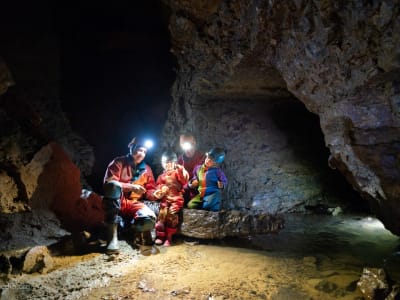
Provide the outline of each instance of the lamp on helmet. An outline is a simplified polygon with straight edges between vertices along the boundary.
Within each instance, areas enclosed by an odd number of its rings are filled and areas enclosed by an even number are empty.
[[[144,148],[147,150],[151,149],[153,147],[154,143],[153,141],[149,139],[145,140],[138,140],[135,138],[134,137],[128,145],[129,150],[130,148],[130,152],[131,154],[135,153],[136,150],[140,148]]]
[[[185,142],[181,144],[181,146],[184,151],[188,151],[192,149],[193,148],[193,144],[189,142]]]
[[[180,145],[183,151],[189,151],[195,147],[196,142],[194,138],[191,134],[182,134],[180,137]]]
[[[206,153],[207,157],[208,157],[214,161],[215,163],[220,164],[224,161],[225,157],[225,151],[223,148],[215,147],[217,148],[213,148],[208,152]]]

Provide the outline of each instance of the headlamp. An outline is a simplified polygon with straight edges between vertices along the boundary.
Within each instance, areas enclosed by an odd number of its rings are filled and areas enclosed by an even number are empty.
[[[148,148],[146,149],[151,149],[153,147],[154,143],[152,140],[146,140],[144,143],[144,147]]]
[[[153,140],[149,139],[145,140],[139,140],[139,141],[135,138],[134,137],[128,145],[129,150],[130,148],[130,153],[133,154],[137,149],[142,147],[146,149],[146,150],[150,150],[154,145],[154,144]]]
[[[191,150],[193,147],[192,143],[188,142],[185,142],[181,144],[182,149],[185,151]]]

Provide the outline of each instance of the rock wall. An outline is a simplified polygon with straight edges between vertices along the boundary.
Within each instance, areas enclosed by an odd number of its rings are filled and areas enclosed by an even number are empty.
[[[283,105],[290,98],[302,102],[308,110],[318,116],[325,143],[330,153],[329,166],[338,170],[351,186],[368,202],[371,209],[393,233],[400,234],[400,155],[400,89],[399,80],[400,22],[398,1],[314,1],[310,0],[282,1],[247,0],[243,1],[202,1],[164,0],[171,10],[170,27],[173,46],[171,50],[177,57],[179,69],[172,93],[174,99],[163,135],[165,143],[175,143],[177,134],[184,129],[193,131],[198,137],[201,145],[206,148],[216,143],[226,147],[229,151],[225,168],[231,179],[229,196],[232,200],[229,205],[249,207],[255,206],[265,210],[275,210],[274,202],[281,203],[290,202],[292,207],[311,197],[324,197],[324,189],[319,185],[323,172],[312,167],[308,156],[296,157],[302,151],[288,142],[288,137],[273,121],[277,114],[270,107]],[[251,158],[249,163],[241,163],[244,154]],[[239,195],[235,198],[233,189],[238,184]],[[284,110],[281,120],[289,120]],[[297,120],[297,124],[300,129],[302,124]],[[213,122],[211,116],[218,117]]]
[[[103,221],[103,214],[100,195],[81,196],[82,184],[85,184],[84,176],[89,174],[94,161],[93,150],[81,137],[72,131],[61,107],[59,94],[60,67],[58,63],[59,55],[57,39],[46,31],[35,31],[31,28],[16,29],[11,26],[6,28],[0,28],[2,38],[0,66],[0,222],[2,230],[0,237],[0,251],[19,249],[36,245],[38,243],[47,245],[71,231],[98,226]]]

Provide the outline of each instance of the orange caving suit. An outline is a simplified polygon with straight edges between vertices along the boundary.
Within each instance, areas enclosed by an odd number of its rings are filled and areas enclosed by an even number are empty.
[[[119,219],[117,215],[119,213],[122,217],[127,218],[136,219],[144,217],[149,208],[143,203],[142,199],[152,200],[156,200],[153,195],[155,188],[155,182],[153,173],[150,167],[143,161],[135,166],[132,157],[128,155],[115,158],[108,166],[104,179],[105,187],[108,185],[112,188],[105,188],[104,198],[111,201],[104,201],[106,213],[105,223],[118,223]],[[131,191],[127,190],[127,184],[131,184],[130,183],[142,185],[147,191],[142,195],[137,194]]]
[[[178,166],[175,170],[166,170],[157,178],[156,189],[161,189],[166,186],[168,190],[164,196],[160,200],[160,210],[156,227],[157,237],[163,239],[166,237],[170,237],[176,232],[179,221],[179,212],[183,206],[184,202],[183,193],[183,187],[187,184],[189,176],[188,172],[182,166]]]

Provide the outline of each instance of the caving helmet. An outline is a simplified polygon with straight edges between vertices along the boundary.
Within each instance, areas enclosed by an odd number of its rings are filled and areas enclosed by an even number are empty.
[[[183,133],[185,134],[181,134],[180,137],[179,142],[180,140],[180,145],[183,151],[190,151],[195,148],[196,142],[196,141],[193,135],[189,133]]]
[[[225,151],[223,148],[217,147],[215,147],[210,150],[210,151],[206,153],[207,157],[211,158],[215,163],[220,164],[224,161],[225,157]]]
[[[128,147],[130,150],[130,154],[133,154],[139,148],[144,148],[147,150],[151,149],[153,146],[153,141],[149,139],[137,139],[135,136],[128,145]]]

